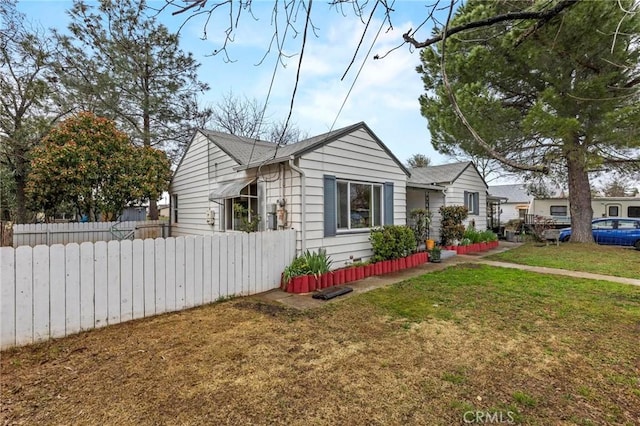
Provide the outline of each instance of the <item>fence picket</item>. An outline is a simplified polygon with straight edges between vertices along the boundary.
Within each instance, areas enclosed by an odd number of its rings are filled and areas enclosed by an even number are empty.
[[[121,322],[121,314],[120,273],[120,243],[117,241],[109,241],[107,244],[107,262],[108,266],[107,271],[107,303],[108,323],[109,325],[116,324]]]
[[[16,345],[30,344],[33,340],[33,257],[32,259],[33,249],[30,247],[18,247],[15,252],[16,254],[16,263],[15,261],[16,272],[21,271],[16,277],[16,301],[15,305],[16,317]]]
[[[16,345],[16,290],[15,249],[11,247],[0,247],[0,282],[2,285],[0,293],[0,349],[4,349]]]
[[[194,297],[193,302],[194,306],[198,306],[203,304],[203,236],[196,236],[194,239]]]
[[[123,322],[133,319],[133,272],[132,241],[128,240],[124,240],[120,242],[120,319]]]
[[[189,308],[194,306],[194,268],[194,261],[195,239],[194,237],[185,237],[185,287],[185,307]]]
[[[81,330],[86,330],[94,328],[95,324],[95,308],[94,297],[95,293],[94,266],[94,243],[85,242],[80,245],[80,322]]]
[[[203,257],[202,255],[203,263],[203,304],[209,304],[212,300],[212,269],[211,260],[212,238],[209,234],[203,238]]]
[[[186,272],[185,253],[186,249],[185,244],[185,237],[177,237],[175,241],[176,261],[175,266],[175,275],[176,281],[175,292],[176,310],[182,310],[185,306],[185,284]]]
[[[56,244],[51,246],[49,252],[50,268],[47,279],[49,283],[48,287],[50,292],[49,299],[50,335],[51,338],[64,337],[66,334],[66,292],[65,249],[63,245]]]
[[[165,291],[166,309],[170,312],[176,310],[176,247],[175,238],[172,237],[165,239]]]
[[[135,240],[132,242],[133,276],[132,274],[133,290],[132,295],[133,317],[135,319],[145,317],[144,278],[144,247],[143,240]]]
[[[65,246],[65,331],[66,335],[76,333],[80,331],[80,311],[81,307],[80,292],[80,247],[76,242]]]
[[[48,339],[50,335],[50,315],[49,262],[49,246],[38,245],[33,250],[33,341],[36,342]]]
[[[94,315],[96,328],[102,327],[108,325],[108,260],[107,243],[103,241],[95,243],[94,248],[94,261],[95,283],[94,287],[95,301],[95,310]]]
[[[144,257],[144,317],[156,314],[155,313],[155,290],[154,286],[155,274],[155,268],[154,241],[151,239],[147,239],[143,241]]]
[[[159,239],[148,241],[154,241],[155,245],[154,249],[155,259],[155,313],[158,314],[163,313],[167,311],[166,304],[166,299],[165,266],[166,260],[165,243],[164,239],[159,238]]]

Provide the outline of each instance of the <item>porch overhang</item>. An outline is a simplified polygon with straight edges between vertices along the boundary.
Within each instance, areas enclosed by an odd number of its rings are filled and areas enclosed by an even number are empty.
[[[435,183],[427,184],[411,182],[407,184],[407,189],[422,189],[438,191],[442,191],[446,189],[446,187],[444,186],[439,185]]]
[[[214,201],[218,200],[238,197],[243,189],[257,179],[254,177],[250,177],[246,178],[237,179],[230,181],[221,182],[215,185],[209,195],[209,200]]]

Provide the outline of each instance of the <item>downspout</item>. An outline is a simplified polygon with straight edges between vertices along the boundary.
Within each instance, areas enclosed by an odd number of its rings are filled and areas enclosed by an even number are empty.
[[[306,246],[306,228],[305,224],[306,204],[305,202],[306,198],[306,177],[304,171],[300,168],[294,164],[294,156],[289,157],[289,165],[291,169],[299,173],[301,180],[301,252],[304,253]]]

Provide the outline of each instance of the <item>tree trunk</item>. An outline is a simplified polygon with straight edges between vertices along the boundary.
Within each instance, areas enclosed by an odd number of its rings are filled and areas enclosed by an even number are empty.
[[[15,176],[16,194],[16,212],[15,223],[20,224],[27,223],[27,216],[26,199],[25,192],[26,182],[24,176],[17,173]]]
[[[591,203],[591,196],[590,185],[584,159],[584,155],[578,146],[569,152],[567,156],[567,169],[571,223],[571,242],[593,243],[592,227],[593,211]]]
[[[151,146],[150,114],[150,84],[149,86],[150,74],[149,55],[148,53],[150,48],[146,44],[147,54],[147,59],[145,63],[144,95],[143,116],[143,144],[146,146]],[[149,216],[150,220],[158,220],[159,213],[156,199],[149,199]]]

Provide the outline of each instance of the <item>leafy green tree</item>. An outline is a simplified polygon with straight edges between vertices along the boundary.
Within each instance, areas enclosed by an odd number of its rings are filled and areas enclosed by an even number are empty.
[[[417,70],[423,77],[425,92],[420,98],[422,114],[428,119],[433,145],[440,153],[458,149],[471,154],[483,152],[501,161],[508,169],[550,172],[562,176],[568,185],[573,229],[572,241],[592,242],[591,229],[592,212],[589,173],[604,167],[639,167],[640,123],[640,38],[640,20],[632,13],[637,4],[632,0],[618,2],[580,0],[553,17],[532,22],[501,21],[468,33],[459,32],[421,51],[422,64]],[[457,11],[451,25],[455,28],[493,17],[538,10],[568,2],[535,2],[471,0]],[[462,122],[460,111],[468,123]]]
[[[87,214],[91,220],[96,220],[100,212],[116,218],[125,206],[158,198],[168,187],[171,174],[169,161],[164,152],[148,146],[138,147],[131,144],[127,135],[117,129],[111,120],[97,117],[91,113],[81,113],[64,121],[47,135],[42,144],[34,148],[31,170],[27,185],[27,193],[34,209],[44,211],[49,215],[53,214],[60,204],[73,204],[79,213]]]
[[[185,147],[193,127],[205,120],[209,112],[198,109],[197,95],[209,87],[198,79],[197,72],[199,65],[190,53],[186,53],[180,49],[178,35],[172,33],[152,16],[147,14],[146,2],[134,0],[101,0],[96,7],[81,0],[76,2],[69,13],[71,20],[69,27],[71,37],[57,32],[58,39],[64,47],[61,63],[61,78],[79,105],[98,114],[115,120],[133,139],[137,145],[160,147],[176,160]],[[156,199],[150,201],[150,217],[155,220],[158,215]]]
[[[412,168],[420,168],[427,167],[432,164],[431,163],[431,159],[425,155],[423,154],[417,153],[409,157],[407,161],[407,165]]]
[[[37,145],[61,113],[63,103],[57,97],[57,82],[52,65],[52,54],[55,47],[42,31],[25,27],[24,16],[17,12],[14,2],[0,2],[0,16],[2,25],[0,29],[0,165],[3,169],[2,176],[3,180],[2,203],[3,215],[21,224],[29,221],[29,213],[26,206],[25,189],[32,149]]]

